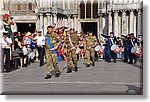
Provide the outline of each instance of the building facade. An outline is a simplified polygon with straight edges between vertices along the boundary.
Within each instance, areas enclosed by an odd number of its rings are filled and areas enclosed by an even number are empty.
[[[16,23],[13,27],[14,32],[15,31],[24,31],[25,27],[27,29],[34,29],[41,30],[45,35],[46,29],[46,27],[51,24],[56,24],[56,27],[66,26],[70,28],[74,28],[79,32],[92,32],[99,38],[100,38],[100,34],[99,33],[109,34],[109,32],[113,31],[116,36],[120,36],[122,34],[134,33],[136,35],[134,36],[142,35],[143,25],[142,17],[143,9],[143,1],[141,0],[4,0],[3,2],[4,6],[3,7],[4,11],[8,11],[9,14],[14,17],[14,19]],[[24,27],[23,29],[21,28]]]

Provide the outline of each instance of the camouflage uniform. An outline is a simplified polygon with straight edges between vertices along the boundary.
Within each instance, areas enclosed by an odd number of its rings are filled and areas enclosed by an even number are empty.
[[[77,72],[77,61],[76,48],[73,49],[73,48],[70,43],[68,34],[65,39],[65,42],[67,50],[67,62],[68,70],[71,72],[72,71],[71,68],[74,67],[76,68],[75,72],[76,70]],[[73,45],[75,46],[73,47],[76,47],[77,46],[79,42],[79,38],[76,34],[72,34],[70,37]]]
[[[92,64],[94,67],[95,63],[94,56],[95,52],[94,48],[97,40],[96,39],[94,36],[89,36],[85,39],[86,43],[86,48],[87,62],[88,67],[90,64],[90,57],[92,58],[91,61],[92,59]]]
[[[46,43],[46,54],[47,68],[47,75],[50,75],[52,69],[52,65],[54,67],[56,75],[57,74],[59,74],[60,73],[58,65],[58,57],[56,53],[54,53],[51,49],[50,51],[50,47],[47,40]],[[58,42],[61,42],[61,40],[57,34],[53,32],[52,34],[48,34],[46,35],[50,37],[50,40],[52,44],[54,47],[57,46]]]

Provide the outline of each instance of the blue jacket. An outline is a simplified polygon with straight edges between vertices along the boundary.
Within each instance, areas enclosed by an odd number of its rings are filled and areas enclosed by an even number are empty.
[[[139,45],[138,40],[137,42],[137,38],[133,38],[131,39],[130,37],[129,42],[129,44],[130,48],[131,48],[136,45]]]
[[[114,43],[115,45],[117,41],[116,36],[113,37],[107,36],[103,34],[101,35],[109,40],[107,42],[108,47],[111,47]]]

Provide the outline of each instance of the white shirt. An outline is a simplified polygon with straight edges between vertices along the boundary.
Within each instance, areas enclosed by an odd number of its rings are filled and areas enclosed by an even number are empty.
[[[45,45],[45,37],[41,35],[42,36],[36,36],[35,40],[36,38],[37,40],[37,46],[40,46]]]
[[[4,37],[0,39],[0,43],[2,44],[2,48],[10,48],[10,46],[6,43],[8,42],[4,41]],[[12,42],[11,38],[8,38],[7,36],[6,40],[11,44],[12,44]]]

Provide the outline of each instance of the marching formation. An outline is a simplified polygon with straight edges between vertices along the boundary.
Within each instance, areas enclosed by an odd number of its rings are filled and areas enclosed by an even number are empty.
[[[135,38],[133,33],[131,33],[125,36],[123,34],[119,37],[114,36],[114,32],[110,32],[110,35],[100,34],[103,39],[103,40],[98,39],[92,32],[86,32],[85,34],[82,32],[78,33],[74,28],[68,29],[69,28],[64,26],[59,28],[55,28],[55,24],[47,27],[47,33],[42,35],[42,31],[37,31],[37,29],[34,33],[26,32],[23,35],[19,32],[13,32],[11,31],[11,27],[14,23],[12,18],[8,15],[4,15],[1,28],[3,27],[5,31],[3,34],[3,36],[0,40],[1,44],[2,44],[4,60],[4,71],[8,72],[11,71],[11,61],[15,61],[14,63],[18,62],[17,65],[21,67],[27,67],[30,63],[34,63],[35,61],[39,60],[39,65],[41,68],[44,64],[45,59],[46,60],[47,68],[47,73],[44,79],[48,79],[52,78],[51,73],[53,67],[55,71],[55,77],[59,77],[60,76],[60,72],[58,64],[58,62],[63,61],[67,61],[67,69],[66,73],[72,73],[72,71],[78,72],[79,71],[78,66],[78,61],[83,59],[87,59],[86,63],[86,67],[92,67],[96,66],[95,61],[98,61],[102,59],[111,64],[112,58],[115,64],[119,58],[124,60],[122,61],[132,64],[137,62],[137,60],[143,61],[143,40],[142,35],[138,36],[138,38]],[[17,58],[14,56],[19,56],[19,62],[15,60]]]

